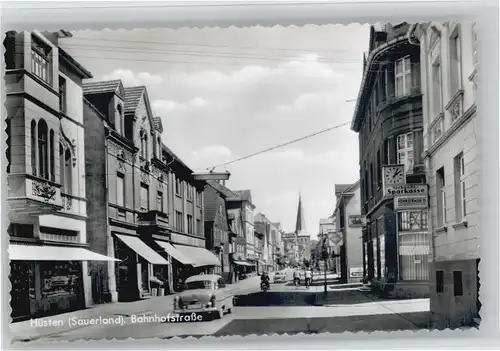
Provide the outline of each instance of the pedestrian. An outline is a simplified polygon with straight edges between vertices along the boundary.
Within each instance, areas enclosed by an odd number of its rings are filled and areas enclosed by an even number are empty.
[[[296,286],[300,285],[300,276],[298,271],[296,270],[295,269],[293,273],[294,285]]]
[[[312,279],[312,272],[308,269],[307,271],[306,269],[305,276],[305,284],[307,288],[310,286]]]

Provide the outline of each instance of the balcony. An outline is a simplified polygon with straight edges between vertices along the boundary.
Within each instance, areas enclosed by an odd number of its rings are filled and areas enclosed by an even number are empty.
[[[156,210],[149,211],[138,214],[138,224],[139,226],[138,231],[145,234],[150,235],[154,234],[165,235],[169,234],[171,228],[169,224],[169,219],[167,214]]]
[[[36,216],[52,214],[63,209],[60,189],[61,185],[44,179],[25,174],[8,174],[8,196],[7,200],[9,205],[9,215],[12,221],[18,221],[23,222],[25,216]]]

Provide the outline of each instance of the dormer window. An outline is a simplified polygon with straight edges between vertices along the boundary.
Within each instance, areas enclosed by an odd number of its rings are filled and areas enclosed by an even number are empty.
[[[118,104],[116,108],[116,117],[115,128],[118,134],[119,133],[121,135],[123,131],[123,115],[122,108],[120,104]]]
[[[147,135],[146,131],[142,130],[141,129],[140,136],[140,156],[146,159],[147,159],[147,144],[148,138],[147,140]]]

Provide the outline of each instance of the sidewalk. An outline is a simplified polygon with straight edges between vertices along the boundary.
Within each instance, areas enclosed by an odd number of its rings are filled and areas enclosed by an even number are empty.
[[[148,299],[131,302],[121,302],[96,305],[87,309],[36,319],[20,322],[10,324],[9,329],[12,336],[12,341],[26,341],[35,339],[72,330],[89,327],[89,325],[75,325],[69,320],[87,321],[100,319],[113,318],[120,316],[128,317],[132,315],[145,314],[150,314],[161,309],[162,312],[171,310],[173,307],[173,301],[176,294],[166,296],[154,297]],[[252,277],[227,286],[236,290],[241,294],[254,292],[261,287],[258,283],[260,277]]]

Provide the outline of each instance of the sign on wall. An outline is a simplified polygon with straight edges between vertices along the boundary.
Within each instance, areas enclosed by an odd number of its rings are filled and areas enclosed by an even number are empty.
[[[353,267],[349,268],[349,274],[350,278],[363,278],[363,267]]]
[[[428,208],[428,198],[427,194],[422,196],[396,196],[394,199],[394,206],[395,210],[403,210],[420,209],[424,209]]]
[[[427,184],[404,184],[400,185],[387,185],[384,190],[384,196],[392,197],[401,196],[399,197],[410,196],[427,196],[428,192],[428,188]]]
[[[339,246],[343,245],[343,236],[341,232],[334,232],[332,233],[328,233],[328,246]]]
[[[366,226],[366,217],[362,215],[349,215],[348,218],[348,226],[351,227],[361,227]]]

